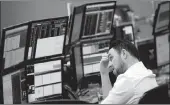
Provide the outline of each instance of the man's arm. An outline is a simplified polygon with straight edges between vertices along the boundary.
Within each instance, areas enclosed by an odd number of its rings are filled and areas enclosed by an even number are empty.
[[[125,77],[118,77],[115,83],[113,88],[111,90],[108,95],[101,103],[102,104],[126,104],[131,98],[132,96],[133,98],[134,92],[135,91],[133,85],[133,84],[131,80]]]
[[[111,82],[109,76],[109,74],[103,74],[101,73],[102,89],[103,94],[103,98],[106,98],[108,96],[109,92],[112,88]]]
[[[102,87],[103,97],[105,98],[107,96],[109,92],[112,88],[111,82],[109,76],[110,69],[109,71],[108,66],[108,62],[109,64],[108,55],[107,54],[103,54],[102,57],[101,61],[100,62],[100,71],[101,77]]]

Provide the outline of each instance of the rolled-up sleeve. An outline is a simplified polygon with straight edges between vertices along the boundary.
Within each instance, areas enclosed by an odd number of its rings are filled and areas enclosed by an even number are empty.
[[[103,104],[125,104],[132,98],[134,94],[134,91],[133,82],[130,80],[131,79],[123,76],[119,78],[118,78],[115,83],[113,87],[106,98],[100,103]]]

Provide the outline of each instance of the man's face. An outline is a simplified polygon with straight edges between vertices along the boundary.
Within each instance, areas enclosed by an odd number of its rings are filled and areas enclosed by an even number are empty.
[[[113,72],[117,77],[118,75],[123,73],[123,69],[124,63],[121,57],[121,53],[120,55],[117,50],[112,48],[111,48],[108,53],[108,57],[109,61],[108,68],[113,70]]]

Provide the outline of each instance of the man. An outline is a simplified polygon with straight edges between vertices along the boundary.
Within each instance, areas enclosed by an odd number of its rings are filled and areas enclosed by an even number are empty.
[[[142,62],[139,61],[139,56],[138,52],[136,48],[131,42],[118,40],[114,40],[116,41],[111,41],[109,51],[107,55],[108,56],[103,56],[101,61],[100,64],[100,70],[102,82],[102,88],[103,94],[105,99],[100,103],[103,104],[137,104],[144,93],[149,90],[158,86],[157,82],[156,81],[155,76],[152,72],[152,71],[147,69]],[[113,89],[112,87],[109,76],[109,72],[111,72],[112,71],[117,77],[116,81],[114,84]]]

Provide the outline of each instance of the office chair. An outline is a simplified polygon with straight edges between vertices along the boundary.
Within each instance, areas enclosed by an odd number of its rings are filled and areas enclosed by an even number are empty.
[[[159,86],[148,91],[144,93],[143,97],[140,99],[139,104],[170,104],[170,97],[168,95],[168,84],[164,84],[164,85]]]

